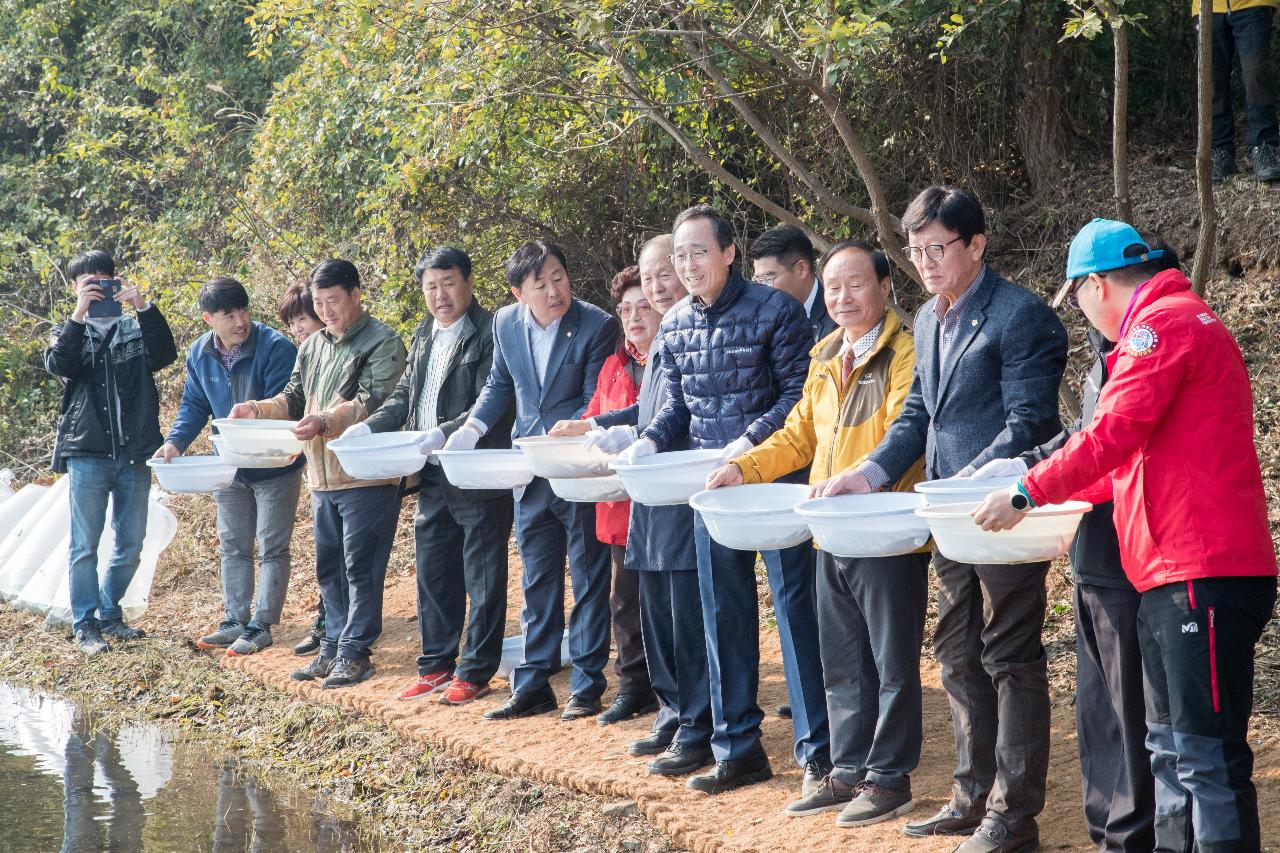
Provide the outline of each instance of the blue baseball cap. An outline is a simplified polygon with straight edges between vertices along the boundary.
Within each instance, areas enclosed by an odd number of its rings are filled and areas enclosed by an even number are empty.
[[[1145,262],[1163,256],[1163,250],[1151,250],[1133,226],[1119,221],[1096,218],[1081,229],[1071,242],[1068,257],[1066,274],[1068,281],[1092,273],[1101,273]],[[1138,244],[1144,250],[1141,254],[1126,256],[1125,249]]]

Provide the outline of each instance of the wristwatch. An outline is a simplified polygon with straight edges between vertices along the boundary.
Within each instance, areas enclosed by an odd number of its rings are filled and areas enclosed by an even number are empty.
[[[1020,480],[1010,487],[1010,500],[1012,508],[1021,513],[1026,513],[1035,508],[1035,503]]]

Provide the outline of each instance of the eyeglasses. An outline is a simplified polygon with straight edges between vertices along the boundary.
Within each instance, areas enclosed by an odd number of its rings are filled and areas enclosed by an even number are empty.
[[[901,249],[913,263],[919,263],[925,256],[936,261],[942,260],[945,254],[946,247],[965,238],[957,237],[943,244],[929,244],[925,246],[905,246]]]
[[[1080,305],[1078,301],[1078,290],[1087,280],[1089,276],[1085,275],[1071,280],[1065,299],[1066,304],[1076,310],[1080,310]]]
[[[708,249],[697,249],[690,252],[678,252],[669,256],[668,259],[674,264],[681,264],[687,262],[693,262],[697,263],[703,261],[708,257],[709,253]]]
[[[647,301],[635,301],[619,303],[617,307],[617,313],[619,317],[625,320],[631,317],[644,318],[649,316],[653,310]]]
[[[754,275],[757,282],[765,284],[769,286],[773,286],[777,280],[783,273],[762,273]],[[790,265],[784,265],[784,270],[789,271],[796,265],[794,263]]]

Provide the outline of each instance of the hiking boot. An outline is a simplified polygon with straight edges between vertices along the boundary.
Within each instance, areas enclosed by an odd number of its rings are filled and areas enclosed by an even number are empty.
[[[890,789],[865,780],[857,788],[855,796],[836,819],[836,825],[840,827],[854,827],[870,825],[897,817],[911,811],[914,807],[910,788],[900,789]]]
[[[140,640],[146,637],[146,633],[141,629],[128,626],[122,619],[109,619],[99,621],[99,629],[101,634],[113,640],[124,641],[133,641]]]
[[[1280,163],[1277,162],[1276,147],[1270,144],[1263,143],[1250,150],[1255,180],[1262,182],[1271,182],[1280,180]]]
[[[981,824],[985,811],[985,807],[968,812],[957,809],[953,803],[947,803],[933,816],[924,820],[908,823],[902,828],[905,834],[912,837],[927,837],[935,835],[971,835]]]
[[[599,699],[588,700],[572,694],[560,717],[561,721],[571,721],[599,714],[601,710],[601,703]]]
[[[486,720],[504,720],[520,718],[542,714],[556,710],[557,700],[550,686],[538,690],[529,690],[514,692],[506,703],[498,708],[488,711],[483,715]]]
[[[75,630],[74,635],[77,646],[88,658],[109,651],[109,646],[103,638],[97,624],[90,622]]]
[[[230,646],[227,652],[227,656],[246,656],[255,654],[273,645],[273,639],[269,626],[250,622],[241,634]]]
[[[453,678],[453,670],[446,669],[433,672],[420,676],[414,684],[400,693],[397,698],[401,700],[411,700],[434,694],[444,690],[449,685]]]
[[[596,718],[598,725],[605,726],[624,721],[656,711],[658,706],[656,698],[652,692],[640,693],[618,694],[611,706]]]
[[[816,792],[822,785],[833,769],[829,761],[811,761],[806,763],[802,780],[802,797],[806,797]]]
[[[854,799],[857,787],[846,783],[828,774],[814,791],[800,799],[789,803],[783,813],[790,817],[801,817],[824,812],[841,810]]]
[[[488,695],[492,691],[488,684],[478,684],[454,677],[439,699],[441,704],[456,706],[465,704]]]
[[[661,731],[652,731],[648,736],[633,741],[628,747],[628,753],[633,756],[641,757],[661,754],[672,744],[676,729]]]
[[[1038,830],[1031,828],[1016,832],[1010,830],[1000,819],[988,817],[981,821],[981,825],[969,838],[956,847],[953,853],[1032,853],[1039,850]]]
[[[647,766],[647,772],[654,775],[662,775],[672,777],[686,775],[713,763],[713,756],[709,747],[677,743],[673,742],[667,749]]]
[[[1233,150],[1226,148],[1214,148],[1211,153],[1212,165],[1211,182],[1215,184],[1223,182],[1229,176],[1237,173],[1235,154]]]
[[[298,681],[309,681],[326,678],[335,666],[336,657],[326,657],[322,654],[316,656],[304,667],[291,673],[291,679]]]
[[[351,659],[338,655],[330,673],[323,681],[321,686],[326,689],[332,689],[352,686],[360,683],[371,677],[375,671],[374,667],[368,658]]]
[[[228,619],[223,621],[216,631],[201,637],[196,642],[197,648],[206,650],[227,648],[235,642],[245,630],[245,625],[237,621]]]
[[[717,761],[714,771],[710,773],[690,779],[687,785],[690,789],[710,794],[720,794],[748,785],[769,780],[773,774],[766,754],[761,747],[756,754],[742,759]]]
[[[293,654],[301,656],[309,655],[316,653],[325,634],[324,617],[320,616],[315,621],[305,638],[293,647]]]

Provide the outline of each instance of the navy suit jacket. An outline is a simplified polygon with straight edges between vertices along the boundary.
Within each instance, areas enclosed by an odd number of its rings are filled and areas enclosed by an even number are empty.
[[[548,360],[545,385],[538,381],[525,323],[526,309],[521,303],[500,308],[493,320],[493,360],[490,374],[470,414],[488,427],[497,422],[514,402],[516,412],[512,438],[543,435],[559,420],[581,418],[595,391],[599,372],[606,358],[616,350],[619,333],[619,324],[612,315],[594,306],[574,298],[568,311],[562,319]]]

